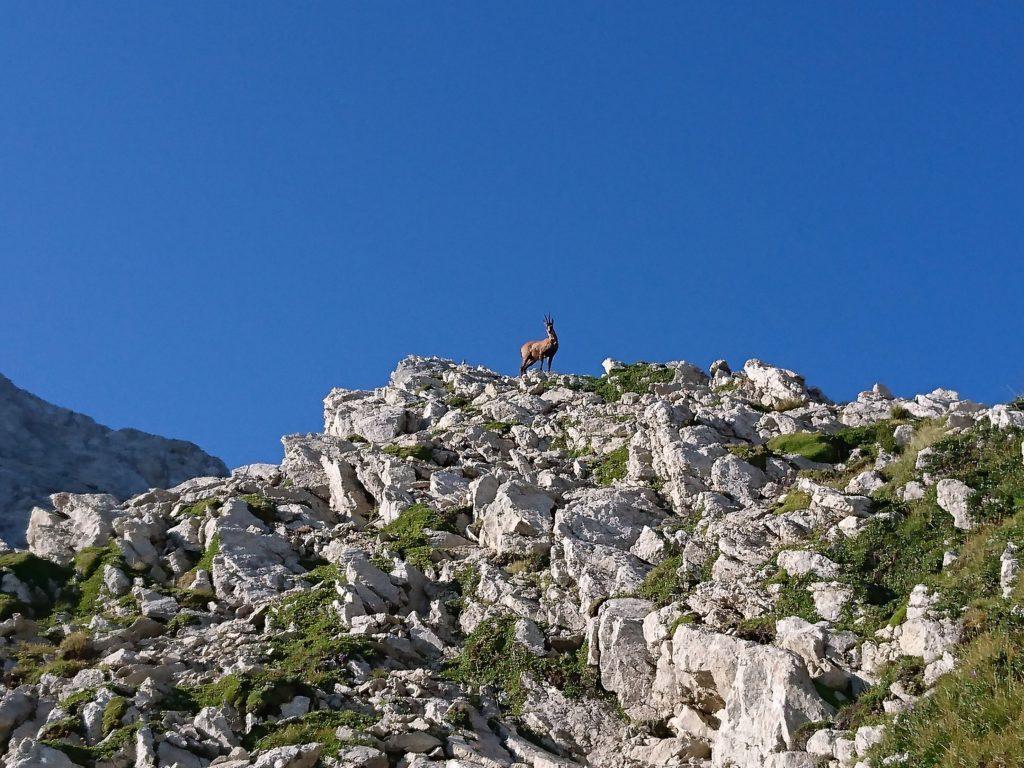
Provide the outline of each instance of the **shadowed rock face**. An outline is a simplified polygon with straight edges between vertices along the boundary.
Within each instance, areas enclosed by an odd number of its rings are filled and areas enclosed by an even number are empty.
[[[111,430],[87,416],[49,403],[15,386],[9,379],[0,374],[0,537],[13,546],[24,546],[26,526],[31,508],[36,505],[49,506],[48,496],[54,492],[108,493],[123,499],[153,487],[171,487],[195,476],[222,476],[228,473],[226,465],[191,442],[164,438],[132,429]]]

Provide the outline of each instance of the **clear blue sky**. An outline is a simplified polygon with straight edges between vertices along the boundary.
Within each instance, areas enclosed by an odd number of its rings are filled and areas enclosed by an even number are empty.
[[[4,7],[0,32],[0,370],[22,387],[105,422],[193,440],[232,464],[280,458],[279,434],[319,429],[321,398],[331,386],[376,387],[406,353],[437,354],[515,372],[520,342],[542,336],[541,314],[552,311],[562,341],[557,370],[596,373],[603,358],[742,362],[752,356],[796,369],[835,398],[848,398],[880,379],[903,395],[948,385],[979,401],[1001,401],[1023,390],[1021,254],[1024,250],[1024,6],[1019,3],[471,3],[22,3]]]

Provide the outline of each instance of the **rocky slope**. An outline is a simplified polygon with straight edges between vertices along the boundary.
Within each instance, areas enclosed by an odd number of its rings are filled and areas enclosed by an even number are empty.
[[[51,404],[15,386],[9,379],[0,374],[0,538],[15,546],[24,546],[26,525],[31,507],[46,502],[50,494],[61,491],[80,493],[108,493],[123,499],[153,487],[169,487],[195,476],[229,474],[224,464],[189,442],[164,438],[131,429],[110,430],[87,416]]]
[[[949,755],[999,755],[1000,765],[1019,765],[1024,674],[1017,546],[1024,544],[1024,412],[1013,406],[982,407],[945,390],[900,400],[880,385],[848,404],[833,404],[793,373],[751,360],[735,374],[721,361],[708,374],[689,364],[607,366],[604,378],[539,374],[520,380],[438,359],[407,358],[383,388],[368,392],[334,389],[325,400],[325,433],[285,437],[282,464],[247,467],[228,478],[199,478],[119,502],[108,496],[59,494],[31,516],[28,551],[0,554],[0,645],[5,683],[0,718],[6,765],[267,768],[322,766],[488,768],[699,766],[758,768],[952,765]]]

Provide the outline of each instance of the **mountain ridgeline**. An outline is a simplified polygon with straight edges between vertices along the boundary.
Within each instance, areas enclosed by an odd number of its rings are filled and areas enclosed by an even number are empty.
[[[7,766],[233,768],[525,768],[699,766],[707,768],[863,768],[870,766],[1024,766],[1024,588],[1017,554],[1024,543],[1024,408],[1020,402],[986,407],[942,389],[907,399],[876,385],[849,403],[835,404],[793,372],[752,360],[735,372],[722,360],[706,371],[686,362],[624,365],[608,359],[601,377],[536,372],[519,379],[433,357],[401,361],[386,386],[370,391],[335,389],[324,400],[324,432],[284,437],[281,464],[242,467],[229,477],[197,477],[128,497],[60,492],[31,511],[26,549],[0,552],[0,648],[5,686],[0,705],[0,751]]]
[[[60,492],[112,494],[120,500],[154,487],[169,487],[195,476],[229,474],[223,462],[207,454],[190,442],[165,438],[132,429],[113,430],[99,424],[89,417],[49,403],[15,386],[9,379],[0,374],[0,538],[13,546],[24,546],[26,526],[32,506],[45,502],[50,494]]]

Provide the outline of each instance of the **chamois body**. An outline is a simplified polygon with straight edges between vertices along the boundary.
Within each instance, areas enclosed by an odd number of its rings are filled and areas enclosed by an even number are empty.
[[[529,368],[539,361],[543,371],[544,360],[548,360],[548,371],[550,371],[553,359],[558,349],[558,339],[553,327],[553,319],[549,316],[545,316],[544,322],[547,333],[547,338],[540,341],[533,341],[523,344],[521,348],[522,363],[520,369],[520,376],[524,375]]]

